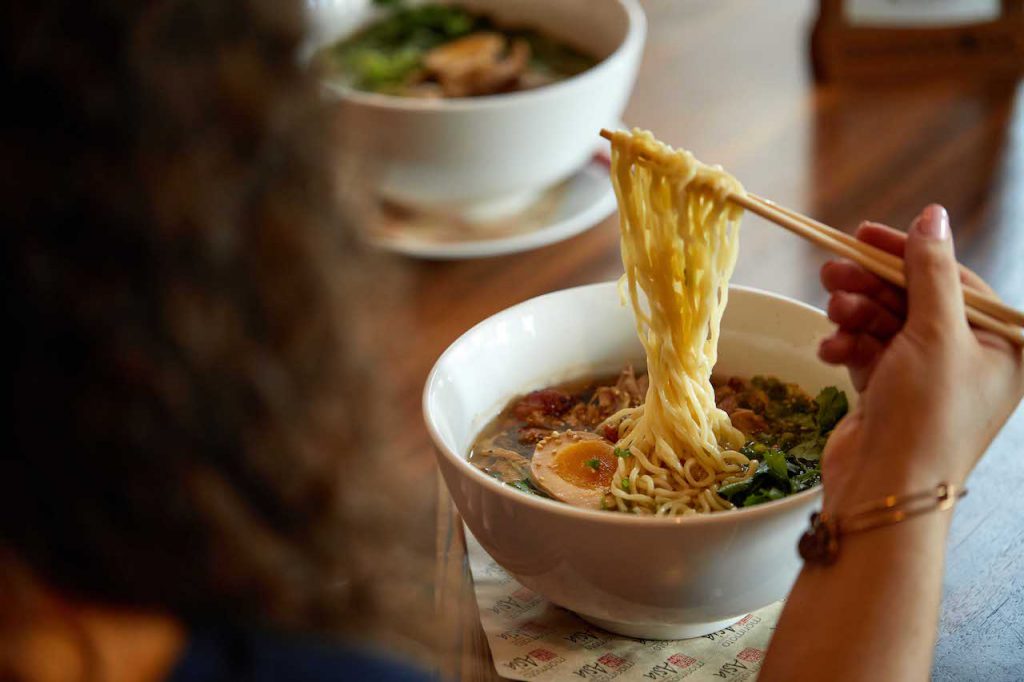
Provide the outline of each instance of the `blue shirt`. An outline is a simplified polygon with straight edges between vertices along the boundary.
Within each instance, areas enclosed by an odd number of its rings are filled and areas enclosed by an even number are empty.
[[[223,682],[227,681],[262,682],[339,682],[343,681],[404,682],[425,682],[434,678],[426,673],[399,662],[362,650],[316,640],[247,629],[223,627],[198,629],[192,632],[188,645],[166,682]]]

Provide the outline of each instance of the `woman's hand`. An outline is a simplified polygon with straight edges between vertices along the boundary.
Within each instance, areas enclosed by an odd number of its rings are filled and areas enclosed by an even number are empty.
[[[906,293],[849,261],[830,261],[821,270],[822,283],[832,293],[827,312],[839,329],[823,341],[818,354],[827,362],[846,365],[860,397],[858,407],[835,428],[824,454],[823,471],[827,510],[834,511],[891,494],[919,492],[942,482],[962,484],[1024,394],[1024,363],[1021,349],[992,333],[971,328],[966,321],[960,275],[953,248],[947,213],[941,206],[931,205],[914,221],[907,235],[882,225],[864,223],[857,232],[858,239],[904,258],[908,284]],[[972,272],[963,276],[963,282],[991,294],[991,289]]]
[[[822,281],[832,294],[828,315],[840,328],[821,343],[820,354],[825,361],[846,366],[860,395],[858,406],[835,428],[824,453],[825,508],[835,514],[891,494],[922,492],[942,481],[961,485],[1024,393],[1024,363],[1021,349],[992,334],[971,329],[966,322],[959,271],[955,260],[946,211],[930,205],[914,222],[907,236],[880,225],[862,225],[858,238],[904,258],[908,285],[905,293],[849,262],[832,262],[822,267]],[[788,598],[759,680],[926,680],[931,669],[942,588],[943,563],[950,515],[925,513],[905,522],[842,536],[834,565],[806,564]],[[970,285],[989,291],[980,279],[967,275]],[[837,648],[837,640],[851,645]]]

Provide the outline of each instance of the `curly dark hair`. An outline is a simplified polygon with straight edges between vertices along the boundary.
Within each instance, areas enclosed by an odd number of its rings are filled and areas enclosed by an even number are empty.
[[[0,146],[6,169],[0,182],[3,291],[11,377],[5,382],[9,413],[0,468],[0,550],[50,586],[82,600],[164,610],[186,619],[222,618],[307,623],[324,604],[315,588],[348,576],[343,542],[347,517],[337,512],[344,457],[360,439],[358,415],[342,401],[343,387],[360,381],[346,351],[345,298],[338,296],[338,253],[349,245],[337,222],[330,154],[332,130],[315,84],[297,59],[306,22],[299,0],[106,0],[65,2],[16,0],[4,5],[0,45],[7,83]]]

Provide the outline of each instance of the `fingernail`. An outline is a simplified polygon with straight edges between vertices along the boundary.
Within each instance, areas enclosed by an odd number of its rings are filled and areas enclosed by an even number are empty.
[[[949,236],[949,223],[948,214],[944,207],[936,204],[933,204],[926,207],[915,223],[915,230],[921,235],[930,239],[940,240],[946,240]]]

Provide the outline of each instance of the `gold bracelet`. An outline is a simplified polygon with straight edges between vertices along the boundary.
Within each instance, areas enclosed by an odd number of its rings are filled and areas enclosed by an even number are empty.
[[[811,514],[810,527],[802,536],[798,545],[798,551],[805,562],[826,565],[834,563],[838,557],[840,536],[893,524],[930,511],[945,511],[951,509],[957,501],[967,493],[966,489],[953,484],[941,483],[934,490],[902,496],[891,495],[880,500],[860,505],[842,516],[834,516],[825,512]]]

